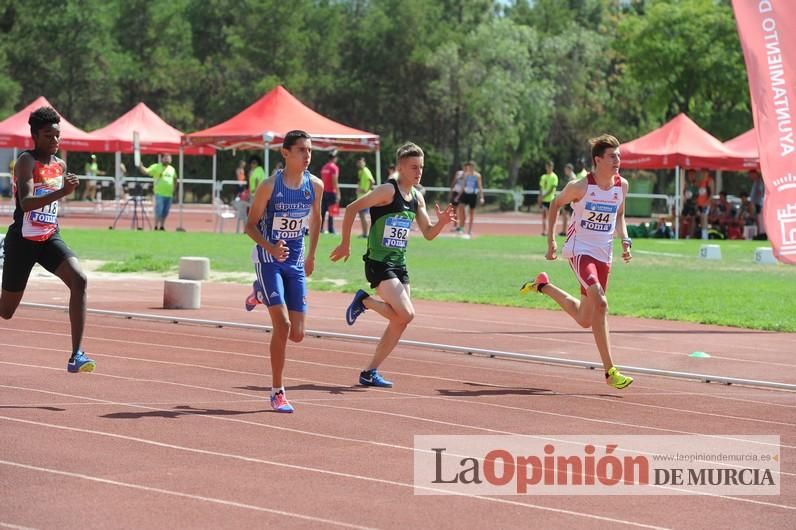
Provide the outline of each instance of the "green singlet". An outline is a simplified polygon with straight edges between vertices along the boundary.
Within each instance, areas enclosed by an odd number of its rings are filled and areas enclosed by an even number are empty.
[[[391,265],[403,266],[406,262],[405,255],[412,223],[415,219],[418,206],[417,192],[413,187],[411,200],[405,200],[395,179],[387,181],[394,186],[395,190],[393,201],[387,205],[370,207],[371,223],[371,228],[369,233],[365,258]]]

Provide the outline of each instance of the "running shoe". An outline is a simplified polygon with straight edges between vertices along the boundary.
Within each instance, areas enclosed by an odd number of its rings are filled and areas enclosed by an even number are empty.
[[[608,371],[606,377],[606,383],[614,388],[619,389],[623,389],[629,386],[633,381],[633,377],[625,376],[620,373],[616,367],[611,367]]]
[[[353,325],[358,317],[367,310],[362,301],[369,296],[368,293],[360,289],[355,295],[351,303],[346,310],[346,321],[348,325]]]
[[[246,311],[253,311],[258,304],[263,303],[258,296],[261,292],[258,288],[258,281],[253,281],[252,291],[247,297],[245,301],[245,307]]]
[[[367,370],[360,373],[359,382],[360,385],[386,388],[393,388],[393,383],[384,379],[375,368],[371,370]]]
[[[68,361],[67,367],[68,373],[89,372],[93,372],[96,367],[95,361],[85,356],[84,352],[78,351],[74,357]]]
[[[541,292],[541,288],[550,283],[549,277],[546,272],[540,272],[533,281],[527,281],[521,286],[520,293],[527,294],[533,291]]]
[[[270,397],[271,406],[276,412],[285,413],[290,413],[294,412],[294,408],[288,401],[285,396],[284,392],[280,391]]]

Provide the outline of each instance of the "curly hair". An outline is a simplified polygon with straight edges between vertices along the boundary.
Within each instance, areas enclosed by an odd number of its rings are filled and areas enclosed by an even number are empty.
[[[37,109],[31,113],[28,122],[31,129],[31,134],[35,135],[40,130],[47,126],[60,123],[61,118],[52,107],[45,106]]]

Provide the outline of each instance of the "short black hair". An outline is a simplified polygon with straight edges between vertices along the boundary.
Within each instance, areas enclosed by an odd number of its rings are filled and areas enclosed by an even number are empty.
[[[285,134],[283,141],[282,148],[289,150],[299,139],[311,139],[310,135],[306,132],[302,130],[293,130]]]
[[[60,123],[61,118],[53,108],[48,106],[44,106],[37,109],[31,113],[28,121],[32,135],[36,135],[40,130],[48,126]]]
[[[256,162],[259,164],[258,165],[262,166],[262,159],[257,155],[251,155],[249,159],[249,164],[251,164],[252,162]]]

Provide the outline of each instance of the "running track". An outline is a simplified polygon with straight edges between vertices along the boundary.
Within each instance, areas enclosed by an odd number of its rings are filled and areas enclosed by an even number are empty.
[[[596,371],[401,347],[384,363],[383,372],[397,384],[393,390],[366,389],[351,385],[373,351],[371,343],[310,337],[288,349],[287,388],[297,412],[291,416],[271,413],[266,400],[269,384],[268,335],[260,331],[175,324],[90,315],[84,346],[99,365],[95,374],[68,375],[64,368],[69,339],[65,312],[22,307],[12,321],[3,322],[0,338],[0,444],[0,528],[309,528],[332,527],[407,528],[786,528],[796,519],[796,396],[788,392],[642,376],[625,392],[612,391]],[[488,497],[414,496],[412,449],[414,434],[521,434],[535,436],[606,434],[692,434],[727,436],[735,434],[777,434],[781,436],[781,496],[771,497],[634,496],[520,496]],[[617,363],[796,383],[796,335],[612,317]],[[589,360],[598,359],[590,336],[572,325],[563,313],[422,301],[406,338]],[[90,281],[89,307],[263,324],[269,323],[263,308],[250,315],[240,309],[246,286],[205,283],[201,311],[162,311],[162,281]],[[366,313],[353,329],[340,318],[349,297],[332,293],[311,293],[308,328],[376,336],[384,326],[377,315]],[[35,279],[24,301],[65,304],[66,292],[55,280]],[[686,354],[697,349],[711,351],[712,359],[691,359]]]

